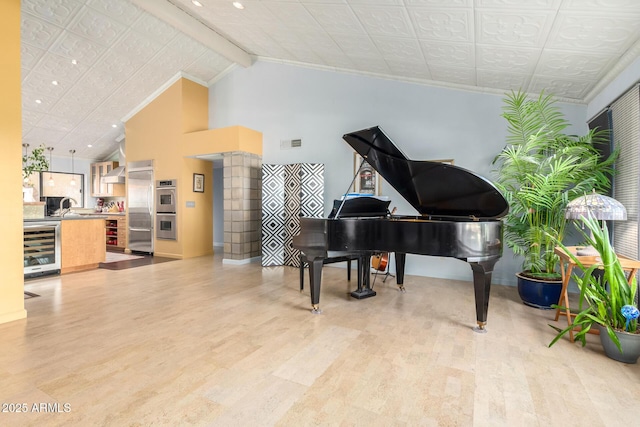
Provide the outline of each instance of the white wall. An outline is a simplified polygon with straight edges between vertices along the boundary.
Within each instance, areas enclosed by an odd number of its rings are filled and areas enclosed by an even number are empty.
[[[325,215],[329,212],[332,200],[345,192],[353,176],[353,150],[342,139],[342,134],[376,125],[381,126],[398,147],[412,160],[454,158],[456,164],[491,179],[491,162],[505,144],[506,122],[501,118],[502,96],[425,86],[375,78],[259,61],[249,68],[235,70],[209,88],[210,128],[241,125],[263,132],[263,163],[321,162],[325,164]],[[472,280],[471,268],[460,261],[446,258],[414,256],[409,255],[405,273],[424,276]],[[520,263],[508,250],[494,270],[494,283],[515,284],[514,274],[520,270]],[[585,105],[563,104],[562,108],[570,122],[577,124],[572,132],[586,132]],[[387,184],[383,182],[382,191],[392,199],[391,207],[398,206],[397,214],[416,214],[415,210]],[[302,149],[280,150],[280,140],[302,138]]]

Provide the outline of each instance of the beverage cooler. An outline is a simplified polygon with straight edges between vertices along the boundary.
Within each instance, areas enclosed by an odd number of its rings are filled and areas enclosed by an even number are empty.
[[[24,277],[29,278],[52,274],[59,274],[61,269],[60,242],[60,221],[44,221],[42,222],[24,222]]]

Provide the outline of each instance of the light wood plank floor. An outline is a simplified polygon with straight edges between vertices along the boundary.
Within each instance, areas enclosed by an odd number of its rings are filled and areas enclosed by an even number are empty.
[[[60,412],[0,413],[1,426],[116,426],[139,425],[286,426],[326,425],[331,426],[604,426],[637,425],[640,415],[640,365],[626,365],[606,358],[595,335],[585,349],[564,339],[552,348],[547,347],[554,334],[550,324],[554,313],[528,308],[520,302],[515,288],[494,285],[491,295],[487,334],[474,334],[475,315],[472,283],[407,276],[407,294],[397,292],[394,280],[376,284],[377,297],[358,301],[349,297],[345,269],[325,267],[321,301],[322,315],[311,315],[308,288],[300,294],[297,268],[223,265],[218,257],[203,257],[116,271],[102,269],[27,282],[26,290],[42,295],[25,301],[29,318],[0,326],[0,403],[26,404],[29,411],[41,403],[58,403]]]

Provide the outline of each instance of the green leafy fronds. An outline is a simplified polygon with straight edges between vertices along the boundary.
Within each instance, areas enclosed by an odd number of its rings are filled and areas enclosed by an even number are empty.
[[[592,130],[581,136],[570,135],[563,133],[569,125],[551,95],[542,94],[536,99],[531,99],[523,92],[512,92],[505,97],[502,116],[507,120],[508,126],[507,144],[493,161],[497,178],[496,185],[508,201],[510,209],[504,220],[504,231],[505,243],[517,255],[524,256],[523,267],[533,273],[553,273],[557,265],[557,258],[553,252],[556,240],[562,241],[565,231],[564,209],[569,201],[593,190],[606,191],[610,185],[609,177],[612,173],[617,151],[606,159],[601,159],[595,144],[607,142],[607,132]]]

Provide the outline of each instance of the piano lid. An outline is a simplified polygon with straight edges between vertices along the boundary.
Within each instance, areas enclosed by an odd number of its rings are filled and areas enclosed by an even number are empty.
[[[500,218],[508,212],[508,202],[490,181],[466,169],[445,163],[409,160],[402,152],[387,136],[379,126],[346,134],[342,137],[357,152],[391,185],[422,215],[488,218]]]

